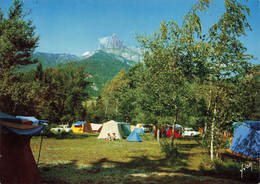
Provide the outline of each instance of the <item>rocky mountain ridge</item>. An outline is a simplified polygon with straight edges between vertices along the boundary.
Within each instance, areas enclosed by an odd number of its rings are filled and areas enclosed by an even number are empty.
[[[87,58],[93,55],[100,50],[107,53],[112,54],[119,56],[124,59],[134,61],[131,63],[127,63],[131,66],[132,66],[140,62],[143,62],[141,51],[140,49],[133,47],[129,47],[124,44],[117,35],[116,33],[112,33],[114,34],[111,36],[104,37],[99,39],[99,42],[97,50],[93,51],[88,51],[84,52],[82,56],[83,56],[86,58]]]

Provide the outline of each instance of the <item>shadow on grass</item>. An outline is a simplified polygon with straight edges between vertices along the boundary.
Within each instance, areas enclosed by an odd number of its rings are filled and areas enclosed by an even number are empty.
[[[71,160],[70,162],[44,165],[40,165],[40,171],[44,183],[55,183],[59,184],[76,183],[127,183],[125,184],[132,183],[178,183],[182,184],[195,183],[202,183],[206,184],[213,183],[226,184],[231,183],[241,183],[240,179],[232,180],[226,176],[218,175],[213,171],[206,171],[202,169],[198,171],[186,169],[187,163],[182,161],[179,159],[175,160],[152,158],[150,159],[145,156],[140,157],[132,157],[132,160],[128,162],[121,162],[110,160],[107,158],[103,158],[91,163],[88,165],[78,165],[76,160]],[[181,157],[184,159],[189,155],[184,153]],[[243,180],[243,183],[249,180]]]
[[[151,169],[150,167],[146,168],[145,166],[142,168],[140,163],[136,168],[133,164],[141,161],[138,157],[138,161],[134,161],[131,163],[122,163],[110,161],[105,158],[103,158],[94,163],[91,167],[86,166],[82,167],[77,165],[77,161],[73,160],[67,163],[59,163],[55,165],[47,165],[40,168],[41,175],[44,183],[54,183],[58,184],[77,183],[131,183],[172,183],[173,179],[177,183],[183,183],[182,181],[194,180],[193,178],[189,178],[179,175],[174,174],[170,175],[168,173],[164,175],[160,174],[161,175],[155,174],[155,169],[157,173],[158,172],[165,172],[160,169],[156,168]],[[107,167],[103,165],[106,163],[112,163],[117,165],[114,167]],[[147,158],[141,158],[141,160],[145,160]]]
[[[194,148],[199,147],[199,145],[194,143],[195,144],[179,144],[177,145],[178,149],[180,149],[184,151],[187,151]]]

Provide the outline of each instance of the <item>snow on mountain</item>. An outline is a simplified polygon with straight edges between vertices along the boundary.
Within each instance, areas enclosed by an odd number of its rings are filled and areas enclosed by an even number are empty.
[[[134,47],[129,47],[125,46],[123,42],[120,39],[115,33],[112,34],[114,35],[101,38],[99,38],[99,42],[97,51],[87,51],[82,55],[85,57],[89,57],[96,53],[99,50],[101,50],[107,53],[113,54],[121,57],[128,60],[134,61],[134,64],[141,62],[143,62],[142,55],[140,49],[138,49]],[[133,63],[129,63],[129,65],[133,65]]]
[[[86,52],[82,54],[82,56],[89,57],[93,55],[94,53],[95,55],[95,51],[86,51]]]

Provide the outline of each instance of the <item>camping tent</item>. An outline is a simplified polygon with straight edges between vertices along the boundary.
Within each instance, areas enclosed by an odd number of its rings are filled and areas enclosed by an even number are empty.
[[[137,123],[136,128],[140,128],[144,130],[144,126],[142,124],[138,124]]]
[[[77,122],[73,124],[72,124],[71,128],[73,131],[73,133],[81,133],[92,132],[92,129],[90,123],[85,122],[81,121],[79,121]]]
[[[172,132],[173,134],[172,127],[169,127],[168,132],[167,130],[167,135],[165,136],[169,137],[172,137]],[[178,130],[176,128],[174,131],[174,137],[178,138],[181,137],[181,136]]]
[[[116,122],[113,120],[112,120],[108,122],[103,124],[103,126],[101,131],[98,137],[98,139],[106,139],[108,134],[108,132],[111,136],[114,132],[116,136],[116,139],[123,139],[122,123]]]
[[[39,125],[35,126],[32,121],[24,120],[0,112],[0,156],[1,154],[0,161],[0,183],[43,183],[39,172],[34,158],[30,146],[30,140],[33,134],[37,133],[45,127],[43,125]]]
[[[121,122],[121,123],[118,124],[120,125],[124,136],[129,136],[131,132],[130,125],[126,123]]]
[[[99,124],[91,123],[91,127],[93,132],[100,132],[102,128],[102,124]]]
[[[134,129],[137,127],[134,125],[130,125],[130,130],[131,132],[135,130]]]
[[[33,125],[47,125],[48,122],[49,124],[49,121],[47,120],[38,120],[37,118],[29,116],[15,116],[18,118],[23,120],[27,120],[33,122],[32,126]]]
[[[135,142],[142,142],[143,141],[140,137],[137,132],[133,131],[127,138],[126,140],[128,141]]]
[[[182,128],[182,126],[177,124],[176,123],[174,133],[174,137],[178,138],[181,137],[180,132]],[[173,129],[172,131],[173,127],[172,125],[169,125],[167,131],[166,129],[167,133],[166,136],[168,137],[172,137]]]
[[[16,116],[17,118],[25,120],[32,121],[33,123],[33,125],[38,125],[39,121],[39,120],[34,117],[24,116]]]
[[[133,132],[135,132],[139,134],[145,134],[144,130],[141,128],[135,128]]]
[[[234,136],[230,147],[227,151],[241,157],[249,159],[260,160],[260,121],[244,121],[246,122],[238,123],[233,123],[234,131]]]

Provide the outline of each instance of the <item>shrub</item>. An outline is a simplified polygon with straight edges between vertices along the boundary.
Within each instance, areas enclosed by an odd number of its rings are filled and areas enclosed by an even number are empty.
[[[171,144],[165,139],[160,142],[161,147],[161,151],[164,155],[165,153],[166,158],[168,158],[172,157],[177,158],[178,156],[178,150],[176,145],[173,145],[173,147],[171,147]]]

